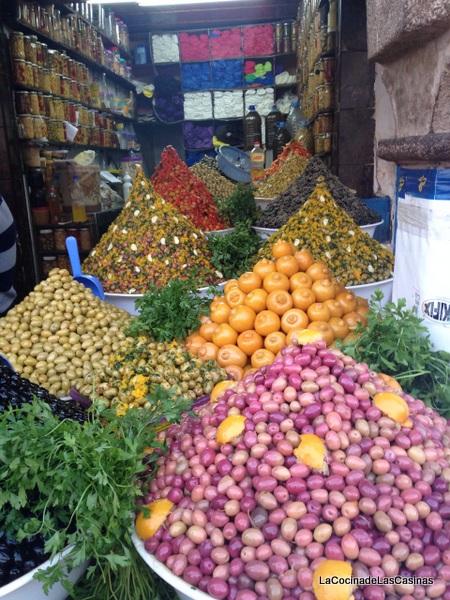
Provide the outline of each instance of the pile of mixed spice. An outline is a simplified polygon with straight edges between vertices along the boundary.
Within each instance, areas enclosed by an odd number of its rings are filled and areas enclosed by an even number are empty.
[[[206,237],[189,220],[170,204],[162,199],[153,189],[150,183],[139,169],[134,182],[129,198],[122,211],[84,262],[84,270],[100,279],[106,292],[117,293],[146,293],[150,282],[163,287],[174,277],[187,277],[194,273],[198,280],[206,285],[216,282],[220,276],[212,266]]]
[[[310,158],[310,154],[305,148],[302,144],[295,140],[292,140],[284,146],[283,150],[268,168],[264,172],[264,179],[276,173],[281,167],[289,156],[293,154],[307,158]]]
[[[151,179],[157,193],[174,206],[183,214],[191,220],[194,225],[203,231],[223,230],[227,225],[220,216],[211,193],[202,181],[191,172],[189,168],[181,159],[173,147],[167,146],[161,154],[161,159]]]
[[[257,257],[270,258],[273,243],[279,239],[290,241],[299,249],[306,248],[310,250],[316,260],[321,260],[326,264],[340,283],[349,286],[365,284],[385,280],[392,276],[394,258],[391,251],[362,231],[351,217],[336,204],[327,188],[323,185],[318,185],[300,210],[288,220],[286,224],[266,240]]]
[[[298,211],[308,199],[318,183],[325,183],[336,203],[350,215],[358,225],[364,225],[374,223],[380,220],[379,216],[365,205],[357,195],[332,174],[321,160],[317,157],[313,157],[309,162],[301,175],[292,182],[287,189],[276,198],[261,214],[257,222],[257,226],[277,229],[284,225],[289,218]]]
[[[256,186],[255,197],[260,198],[265,198],[269,199],[274,198],[285,191],[293,181],[297,179],[304,171],[307,165],[309,159],[292,151],[282,163],[280,167]]]
[[[235,184],[224,176],[221,173],[214,158],[205,156],[197,163],[189,168],[193,174],[203,182],[213,197],[216,203],[227,198],[233,194],[236,188]]]

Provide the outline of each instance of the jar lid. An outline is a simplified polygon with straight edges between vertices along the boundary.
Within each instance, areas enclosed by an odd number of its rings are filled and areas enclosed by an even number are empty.
[[[44,256],[43,259],[43,261],[55,261],[57,260],[56,256]]]
[[[40,229],[39,232],[41,234],[51,234],[52,232],[52,230],[50,229]]]

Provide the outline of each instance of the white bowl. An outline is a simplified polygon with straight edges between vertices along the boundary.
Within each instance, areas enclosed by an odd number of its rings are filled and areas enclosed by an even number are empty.
[[[256,206],[262,210],[265,210],[275,199],[275,197],[271,198],[269,198],[255,197],[255,200]]]
[[[360,229],[366,233],[371,237],[373,238],[375,233],[376,228],[384,223],[384,222],[383,218],[381,221],[371,224],[360,226]]]
[[[255,226],[252,226],[253,229],[257,234],[260,239],[264,240],[268,239],[271,235],[277,231],[277,229],[259,227]]]
[[[214,294],[211,294],[209,291],[210,287],[218,288],[220,292],[222,292],[226,283],[227,282],[221,282],[223,283],[215,284],[211,286],[202,287],[198,289],[199,296],[202,298],[212,298]]]
[[[135,316],[139,314],[135,304],[136,300],[142,298],[143,294],[136,294],[114,293],[109,293],[105,292],[105,301],[112,304],[117,307],[122,309],[126,311],[130,314]]]
[[[105,292],[105,301],[110,303],[134,316],[138,315],[139,313],[135,303],[139,299],[143,297],[143,294],[134,294],[112,293]],[[207,297],[212,295],[208,293],[209,286],[198,288],[198,290],[200,297]],[[225,283],[215,284],[214,287],[218,287],[222,291],[225,284]]]
[[[204,234],[208,239],[212,237],[219,236],[224,236],[230,234],[236,229],[233,227],[220,230],[205,231]]]
[[[369,300],[374,292],[379,289],[383,292],[382,306],[386,305],[392,298],[393,282],[393,278],[381,281],[367,284],[352,286],[345,286],[350,290],[357,296],[359,296]]]
[[[66,555],[70,552],[71,548],[69,547],[62,551],[60,555],[44,563],[28,573],[4,586],[0,588],[0,598],[6,600],[63,600],[67,598],[68,594],[64,587],[59,583],[54,584],[46,595],[44,592],[43,585],[38,580],[34,579],[34,575],[39,571],[45,570],[57,563],[63,560]],[[73,570],[68,574],[68,578],[73,583],[77,582],[86,570],[88,565],[87,561]]]
[[[134,534],[133,534],[132,538],[134,546],[141,557],[150,568],[167,583],[175,589],[177,595],[180,600],[214,600],[210,595],[189,584],[179,577],[175,575],[162,563],[146,550],[143,542]]]

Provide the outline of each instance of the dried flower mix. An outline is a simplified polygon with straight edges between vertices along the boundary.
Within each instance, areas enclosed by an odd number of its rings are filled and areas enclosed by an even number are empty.
[[[269,176],[256,187],[255,197],[264,198],[273,198],[285,191],[293,181],[301,175],[305,169],[309,159],[296,153],[291,153],[284,161],[276,172]]]
[[[202,232],[195,228],[189,219],[155,193],[150,183],[140,169],[137,173],[128,201],[122,211],[84,262],[84,270],[99,277],[106,292],[116,293],[145,293],[151,281],[159,286],[164,286],[174,277],[183,277],[195,272],[198,279],[206,284],[214,283],[220,277],[212,266],[206,238]]]
[[[170,203],[193,222],[196,227],[203,231],[208,231],[224,229],[228,226],[220,217],[212,196],[203,182],[190,171],[186,164],[182,161],[173,147],[167,146],[162,153],[160,162],[151,178],[155,189],[166,201]]]
[[[331,173],[323,162],[317,157],[312,157],[302,174],[292,182],[286,190],[281,194],[263,211],[258,220],[257,225],[261,227],[274,228],[279,228],[307,201],[318,183],[324,182],[327,186],[337,204],[342,208],[355,220],[358,225],[364,225],[377,222],[380,218],[376,213],[367,207],[355,193],[343,184],[336,176]]]
[[[279,239],[289,241],[299,248],[308,248],[316,259],[325,262],[339,282],[345,285],[360,285],[384,280],[392,277],[393,255],[391,251],[362,231],[349,215],[336,204],[327,188],[323,184],[317,186],[311,196],[298,212],[290,218],[284,226],[268,238],[259,253],[259,257],[270,258],[272,244]]]
[[[191,172],[195,174],[206,186],[216,202],[220,200],[228,198],[236,190],[236,185],[221,174],[216,164],[216,160],[214,158],[205,156],[202,160],[197,163],[190,168]]]
[[[158,386],[168,389],[172,389],[177,397],[194,400],[202,396],[210,393],[217,382],[226,379],[226,372],[213,361],[203,361],[190,355],[184,345],[176,342],[164,343],[157,343],[145,336],[141,336],[128,351],[115,356],[111,363],[111,379],[108,385],[119,391],[112,403],[119,415],[123,415],[130,407],[145,408],[148,404],[147,396]]]

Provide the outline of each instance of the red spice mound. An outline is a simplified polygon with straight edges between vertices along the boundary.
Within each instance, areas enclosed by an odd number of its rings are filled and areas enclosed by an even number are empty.
[[[284,146],[283,150],[269,168],[264,171],[264,178],[266,178],[271,175],[272,175],[278,171],[290,155],[294,154],[308,158],[310,158],[311,154],[305,148],[302,144],[294,140]]]
[[[195,226],[203,231],[221,230],[227,227],[227,223],[220,217],[212,196],[203,182],[195,176],[181,159],[173,147],[167,146],[162,153],[160,162],[151,179],[155,189],[165,200],[173,205],[193,222]]]

